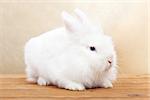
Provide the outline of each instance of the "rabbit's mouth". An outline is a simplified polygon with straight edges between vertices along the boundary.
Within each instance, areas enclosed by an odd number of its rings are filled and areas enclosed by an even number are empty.
[[[108,61],[108,63],[106,67],[105,71],[109,71],[112,66],[112,62]]]

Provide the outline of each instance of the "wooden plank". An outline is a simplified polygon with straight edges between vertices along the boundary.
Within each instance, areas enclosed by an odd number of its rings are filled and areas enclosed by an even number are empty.
[[[0,100],[149,100],[149,98],[140,98],[134,97],[130,98],[132,97],[124,98],[104,98],[90,97],[92,98],[88,97],[89,98],[83,97],[76,97],[78,98],[74,97],[53,97],[55,98],[51,97],[49,98],[45,97],[47,98],[41,98],[38,97],[34,98],[0,98]]]
[[[26,82],[22,83],[16,82],[18,83],[13,83],[13,84],[9,82],[7,83],[0,84],[0,89],[40,89],[38,88],[42,89],[47,89],[52,87],[50,86],[48,86],[45,88],[45,86],[39,86],[36,84],[31,84]],[[133,84],[129,83],[114,83],[114,85],[113,89],[125,89],[123,90],[130,89],[150,89],[149,84],[150,83],[131,83]]]
[[[27,83],[25,79],[25,75],[0,75],[0,100],[19,100],[23,98],[23,100],[47,100],[49,99],[58,100],[66,99],[71,100],[69,99],[76,100],[106,100],[131,100],[148,100],[150,97],[150,75],[121,75],[117,78],[119,79],[114,83],[114,87],[109,89],[100,88],[92,89],[88,89],[84,91],[71,91],[63,89],[60,89],[55,86],[39,86],[36,84],[31,84]]]
[[[24,90],[20,89],[1,89],[0,92],[1,92],[0,96],[1,98],[4,97],[22,97],[20,98],[29,97],[49,97],[47,98],[52,97],[100,97],[98,98],[103,97],[103,98],[106,97],[113,97],[111,98],[118,97],[149,97],[148,91],[147,91],[144,89],[134,90],[130,90],[126,91],[122,89],[118,90],[106,89],[92,89],[84,91],[79,91],[81,92],[75,91],[69,91],[62,89],[57,89],[53,87],[54,88],[44,89],[38,89],[40,90],[36,89],[37,90],[31,89]]]

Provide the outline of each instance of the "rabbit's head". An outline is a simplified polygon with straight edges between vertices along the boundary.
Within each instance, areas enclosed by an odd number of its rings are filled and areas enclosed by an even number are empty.
[[[116,54],[115,52],[113,43],[111,37],[103,33],[102,28],[98,28],[91,23],[88,18],[81,10],[77,9],[76,8],[75,13],[77,16],[77,18],[75,18],[66,12],[63,12],[62,15],[63,20],[65,25],[65,27],[70,37],[71,41],[73,41],[74,44],[72,45],[76,45],[78,49],[82,51],[81,54],[82,52],[81,56],[85,56],[85,59],[87,59],[90,65],[91,66],[95,66],[101,70],[102,71],[108,71],[111,67],[115,67],[116,65]]]

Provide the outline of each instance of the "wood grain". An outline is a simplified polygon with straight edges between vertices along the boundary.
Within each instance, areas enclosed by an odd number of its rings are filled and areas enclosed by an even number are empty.
[[[71,91],[63,89],[60,89],[55,86],[39,86],[36,84],[30,84],[26,82],[25,75],[6,75],[2,74],[4,75],[0,75],[0,100],[36,100],[63,100],[61,99],[70,100],[114,100],[150,100],[150,75],[121,75],[119,76],[117,81],[114,83],[114,87],[112,88],[107,89],[101,88],[92,89],[88,89],[84,91]]]

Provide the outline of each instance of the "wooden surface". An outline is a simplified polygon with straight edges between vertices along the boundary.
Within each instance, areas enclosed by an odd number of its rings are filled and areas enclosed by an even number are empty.
[[[63,100],[61,99],[70,100],[150,100],[150,75],[120,75],[118,79],[114,84],[114,87],[110,89],[99,88],[95,89],[88,89],[84,91],[72,91],[56,88],[58,87],[52,86],[39,86],[35,84],[30,84],[26,82],[25,77],[24,75],[0,75],[0,100]]]

